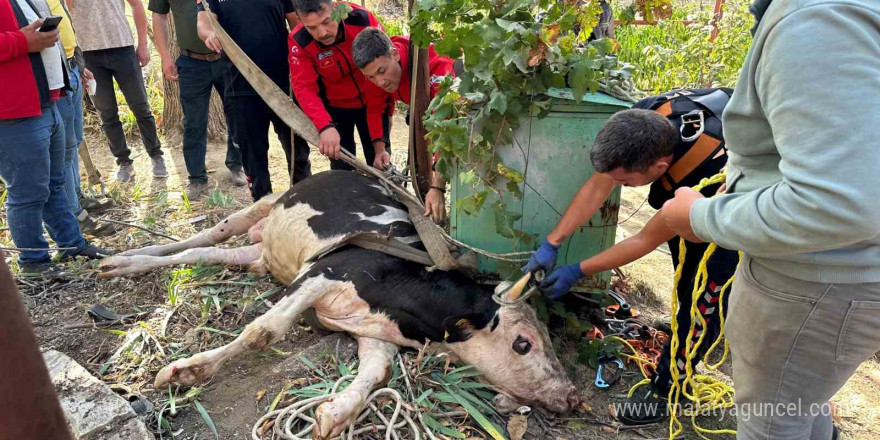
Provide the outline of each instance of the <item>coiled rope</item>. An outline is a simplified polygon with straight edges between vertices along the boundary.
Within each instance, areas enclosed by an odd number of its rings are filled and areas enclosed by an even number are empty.
[[[672,386],[668,395],[668,403],[671,409],[669,416],[669,440],[676,438],[684,429],[678,415],[690,417],[693,428],[700,438],[709,439],[703,434],[721,434],[736,435],[736,430],[722,429],[714,430],[701,427],[695,419],[698,415],[732,407],[734,403],[734,388],[711,377],[695,373],[692,361],[704,340],[706,332],[702,332],[696,342],[689,336],[685,342],[685,375],[683,381],[675,361],[681,344],[678,335],[679,324],[677,318],[679,307],[677,287],[681,278],[686,255],[685,239],[681,238],[679,249],[679,262],[676,268],[672,292],[670,350],[670,371],[672,378]],[[720,333],[704,355],[703,360],[707,369],[715,371],[726,361],[729,354],[729,344],[724,334],[725,319],[724,298],[735,278],[734,274],[723,286],[719,294]],[[707,322],[698,309],[697,302],[706,289],[708,281],[707,262],[717,248],[716,243],[710,243],[699,262],[690,305],[690,324],[688,334],[693,336],[697,318],[705,330]],[[692,189],[699,191],[710,185],[724,182],[727,176],[723,172],[709,178],[704,178]],[[723,353],[720,361],[715,364],[710,364],[708,359],[723,341]],[[630,398],[637,388],[652,383],[641,367],[645,379],[635,384],[627,394]],[[679,411],[679,402],[682,395],[693,402],[692,408],[686,411]]]

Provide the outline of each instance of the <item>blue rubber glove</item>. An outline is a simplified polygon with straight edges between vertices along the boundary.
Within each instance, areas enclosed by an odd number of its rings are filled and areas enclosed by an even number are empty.
[[[580,280],[585,276],[580,269],[580,262],[563,266],[552,272],[539,286],[540,290],[551,299],[556,299],[564,295]]]
[[[556,263],[559,247],[552,244],[545,239],[541,246],[531,255],[527,264],[522,269],[524,273],[529,273],[541,269],[548,273],[552,272]]]

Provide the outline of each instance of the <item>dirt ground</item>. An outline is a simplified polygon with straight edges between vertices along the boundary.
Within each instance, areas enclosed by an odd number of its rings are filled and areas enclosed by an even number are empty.
[[[80,262],[68,265],[81,279],[66,285],[41,284],[27,279],[19,281],[41,346],[65,352],[109,384],[145,394],[157,407],[168,401],[169,390],[152,390],[154,372],[171,360],[228,343],[248,323],[281,297],[281,289],[268,276],[260,277],[232,268],[173,268],[137,276],[110,280],[97,279],[94,265]],[[119,206],[104,216],[139,225],[179,238],[208,227],[251,201],[245,189],[233,187],[223,164],[225,152],[223,143],[211,143],[207,160],[211,187],[218,189],[209,201],[187,203],[180,195],[187,181],[179,141],[169,140],[163,146],[171,175],[168,179],[152,179],[148,159],[136,136],[130,140],[138,173],[136,183],[127,185],[114,184],[115,164],[99,132],[87,134],[91,154]],[[289,380],[309,374],[299,359],[301,353],[312,356],[325,335],[300,324],[269,351],[245,354],[229,362],[212,382],[196,390],[198,398],[211,415],[222,439],[249,438],[252,424],[265,412],[271,396],[275,396]],[[840,408],[839,415],[846,439],[880,439],[880,407],[876,404],[880,389],[880,365],[875,358],[862,365],[856,374],[833,400]],[[660,249],[623,269],[635,287],[630,299],[648,319],[668,313],[672,271],[668,250]],[[592,385],[596,371],[577,362],[573,344],[566,344],[560,355],[592,411],[588,418],[610,421],[608,406],[622,401],[630,385],[641,379],[631,365],[618,384],[602,392]],[[567,439],[610,438],[636,439],[668,437],[667,425],[622,432],[586,421],[585,414],[576,414],[553,422],[559,431],[539,437]],[[635,234],[654,212],[645,202],[648,188],[624,189],[617,240]],[[175,439],[211,439],[213,435],[196,410],[186,406],[171,422]],[[99,303],[121,314],[142,313],[137,324],[107,329],[93,329],[86,310]],[[118,251],[168,240],[135,228],[126,228],[110,239],[94,241]],[[276,140],[269,153],[274,190],[289,186],[283,153]],[[394,121],[392,137],[394,163],[405,163],[407,128],[399,112]],[[728,418],[721,420],[702,419],[699,424],[714,428],[733,428],[735,424]],[[328,169],[328,161],[313,151],[311,158],[314,173]],[[730,384],[729,365],[715,376]],[[684,439],[697,438],[686,419]],[[0,244],[12,245],[7,232],[0,230]],[[338,339],[336,350],[346,339]],[[244,244],[241,238],[230,245]]]

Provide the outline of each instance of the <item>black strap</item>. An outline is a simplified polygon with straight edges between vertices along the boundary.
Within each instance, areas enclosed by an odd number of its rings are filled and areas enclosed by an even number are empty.
[[[708,94],[696,96],[694,95],[684,95],[690,100],[707,109],[716,117],[721,118],[724,109],[729,100],[729,96],[722,90],[718,89]]]

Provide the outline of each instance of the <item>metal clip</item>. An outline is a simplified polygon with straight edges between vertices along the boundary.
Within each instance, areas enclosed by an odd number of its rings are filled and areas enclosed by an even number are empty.
[[[697,139],[701,135],[703,134],[705,126],[704,113],[702,110],[697,109],[685,114],[681,116],[681,121],[680,132],[682,141],[687,142],[691,142]],[[696,131],[694,134],[689,136],[685,134],[686,128],[694,125]]]
[[[624,367],[623,363],[619,358],[605,357],[600,359],[594,383],[597,388],[603,389],[611,387],[621,377]],[[603,374],[606,363],[615,363],[617,367],[616,371],[612,374],[610,378],[606,380]]]

